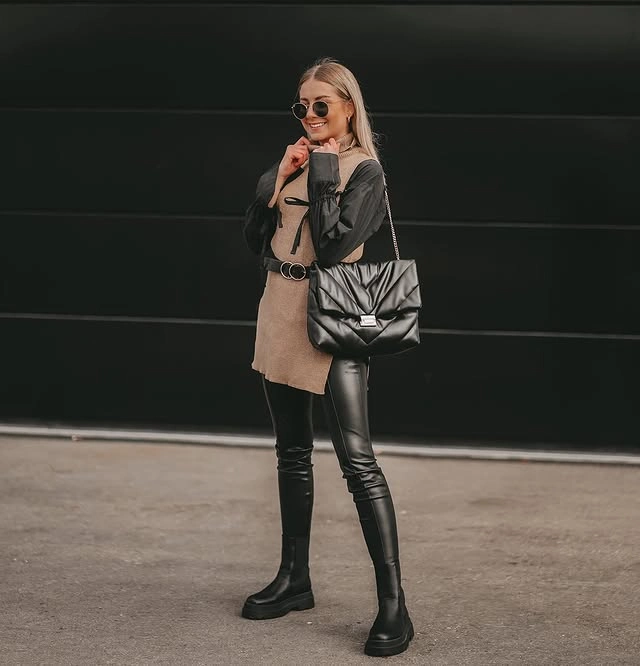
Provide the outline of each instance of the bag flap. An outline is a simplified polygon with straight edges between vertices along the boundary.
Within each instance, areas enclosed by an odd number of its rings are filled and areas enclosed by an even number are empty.
[[[347,316],[359,317],[364,314],[374,314],[380,318],[391,318],[399,313],[420,308],[422,305],[415,259],[402,259],[379,262],[365,262],[343,263],[324,268],[312,267],[310,288],[314,290],[317,303],[321,310]]]

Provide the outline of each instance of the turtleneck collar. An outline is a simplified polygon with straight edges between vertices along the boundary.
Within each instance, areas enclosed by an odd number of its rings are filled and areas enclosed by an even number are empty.
[[[352,147],[355,143],[355,138],[351,132],[349,132],[339,141],[340,147],[339,152],[341,153],[347,150]]]
[[[355,138],[352,132],[349,132],[338,140],[339,146],[339,154],[344,152],[355,145]],[[323,142],[316,141],[312,143],[318,145],[322,145]]]

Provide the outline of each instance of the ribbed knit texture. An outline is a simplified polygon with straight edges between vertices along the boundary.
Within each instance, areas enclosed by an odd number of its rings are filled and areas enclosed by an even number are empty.
[[[276,272],[268,271],[266,284],[258,309],[255,350],[252,368],[264,374],[269,381],[284,384],[318,394],[324,394],[327,377],[333,357],[314,348],[310,343],[307,332],[307,302],[309,286],[309,279],[297,281],[286,279]],[[277,205],[281,213],[282,227],[277,226],[271,244],[274,255],[280,260],[300,263],[307,266],[316,258],[308,222],[304,222],[299,246],[294,255],[290,252],[299,224],[307,209],[303,206],[291,205],[284,202],[285,197],[295,197],[308,201],[307,181],[308,177],[308,161],[303,167],[303,173],[283,188],[278,196]],[[354,170],[362,161],[371,159],[354,141],[353,135],[349,133],[340,141],[339,168],[341,181],[338,190],[342,191]],[[361,245],[341,261],[349,262],[358,261],[362,256],[365,245]]]

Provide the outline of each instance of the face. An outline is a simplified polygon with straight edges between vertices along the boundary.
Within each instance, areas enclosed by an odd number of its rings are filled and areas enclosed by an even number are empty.
[[[312,141],[325,142],[332,138],[338,140],[349,132],[349,123],[347,118],[353,116],[353,103],[340,98],[335,88],[330,84],[314,79],[310,79],[301,85],[299,98],[302,103],[309,107],[306,117],[300,121],[307,133],[308,138]],[[313,111],[312,104],[317,101],[323,101],[327,103],[329,111],[327,115],[319,118]]]

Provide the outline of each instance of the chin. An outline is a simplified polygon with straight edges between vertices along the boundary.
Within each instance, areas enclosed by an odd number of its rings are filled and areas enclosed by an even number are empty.
[[[323,143],[328,141],[330,137],[330,135],[325,133],[321,134],[313,133],[308,133],[307,135],[309,139],[309,140],[320,143]]]
[[[315,141],[325,142],[329,140],[335,133],[325,125],[319,132],[315,132],[311,130],[307,129],[307,135],[310,140]]]

